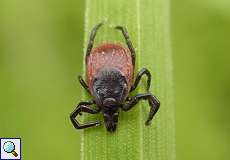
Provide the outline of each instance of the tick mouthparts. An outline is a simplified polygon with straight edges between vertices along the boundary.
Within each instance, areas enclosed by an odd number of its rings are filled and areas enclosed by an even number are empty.
[[[113,98],[107,98],[103,101],[103,105],[106,106],[111,106],[116,104],[116,100]]]
[[[106,125],[107,132],[108,131],[112,133],[116,130],[116,123],[112,122],[107,122]]]
[[[114,112],[110,112],[108,113],[104,113],[104,118],[105,124],[107,131],[112,132],[114,132],[116,130],[116,126],[118,122],[118,112],[112,113]]]

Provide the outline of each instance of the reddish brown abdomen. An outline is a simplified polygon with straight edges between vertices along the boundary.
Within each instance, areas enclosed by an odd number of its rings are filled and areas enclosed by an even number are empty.
[[[134,67],[132,63],[132,59],[130,51],[122,46],[123,45],[112,43],[103,43],[91,51],[90,55],[87,58],[86,67],[87,71],[86,75],[87,83],[91,91],[92,91],[93,80],[95,76],[98,72],[101,69],[107,66],[116,68],[121,71],[121,72],[126,78],[128,85],[129,90],[131,88],[130,84],[132,83],[133,73]]]

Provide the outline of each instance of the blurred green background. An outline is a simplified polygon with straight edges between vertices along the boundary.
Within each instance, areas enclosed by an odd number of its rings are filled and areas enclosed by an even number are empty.
[[[60,0],[0,0],[0,7],[0,132],[0,137],[21,137],[23,144],[23,155],[24,159],[38,160],[43,159],[79,159],[80,155],[79,133],[71,126],[68,114],[73,110],[73,106],[81,99],[81,88],[77,81],[77,75],[82,74],[82,57],[83,53],[84,21],[84,1],[68,0],[64,1]],[[228,153],[230,146],[230,106],[230,67],[229,63],[230,57],[230,1],[226,0],[185,0],[171,0],[171,24],[174,71],[176,108],[176,139],[177,159],[182,160],[205,159],[214,160],[218,159],[225,160],[229,159]]]

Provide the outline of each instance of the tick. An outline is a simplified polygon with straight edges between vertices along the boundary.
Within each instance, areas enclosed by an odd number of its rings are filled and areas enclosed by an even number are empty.
[[[94,48],[93,49],[94,41],[95,37],[98,30],[102,25],[104,23],[98,23],[92,30],[90,36],[89,42],[87,48],[85,60],[86,64],[86,83],[80,75],[79,78],[79,82],[84,88],[93,98],[92,100],[80,102],[76,107],[76,108],[70,115],[70,119],[73,125],[77,129],[82,129],[97,126],[102,123],[98,121],[90,122],[84,124],[80,124],[76,119],[77,115],[81,115],[82,111],[91,114],[96,114],[101,112],[104,118],[104,121],[107,131],[112,132],[116,131],[116,126],[118,122],[119,110],[127,111],[134,107],[140,100],[148,100],[150,108],[149,114],[147,119],[144,125],[149,125],[154,116],[158,110],[160,106],[160,102],[154,95],[149,92],[151,81],[151,74],[148,69],[142,68],[137,74],[134,81],[135,54],[135,50],[132,44],[127,31],[125,27],[119,26],[114,28],[118,30],[123,34],[128,48],[116,43],[103,43]],[[143,75],[147,75],[147,87],[146,85],[147,92],[138,94],[132,97],[129,97],[129,93],[135,90],[139,83]],[[96,108],[89,107],[94,104]]]

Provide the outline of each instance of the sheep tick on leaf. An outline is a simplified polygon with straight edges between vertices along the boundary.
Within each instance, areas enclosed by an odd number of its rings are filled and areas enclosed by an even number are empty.
[[[135,51],[131,42],[127,31],[125,27],[119,26],[114,28],[121,31],[126,41],[128,48],[126,48],[119,44],[115,43],[105,43],[101,44],[95,48],[93,48],[94,41],[97,31],[102,25],[104,23],[100,23],[94,27],[91,32],[89,42],[87,48],[86,59],[85,57],[86,65],[86,83],[80,75],[79,77],[79,81],[82,86],[92,95],[94,99],[86,102],[80,102],[77,106],[75,110],[70,114],[70,119],[76,129],[82,129],[99,125],[100,123],[99,121],[89,122],[85,124],[81,124],[76,120],[76,116],[82,112],[93,114],[97,113],[102,112],[106,128],[109,132],[113,132],[116,130],[116,126],[118,122],[119,108],[125,111],[129,110],[138,103],[141,99],[148,100],[150,108],[150,111],[145,125],[149,125],[155,114],[158,111],[160,104],[159,100],[153,95],[149,91],[150,86],[151,82],[151,75],[148,69],[144,68],[139,71],[133,84],[133,78],[135,63]],[[147,75],[147,93],[138,94],[132,97],[128,97],[129,93],[135,90],[140,80],[143,75]],[[93,105],[94,103],[97,107],[97,109],[94,109],[88,106]]]

